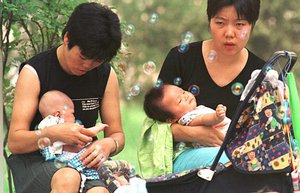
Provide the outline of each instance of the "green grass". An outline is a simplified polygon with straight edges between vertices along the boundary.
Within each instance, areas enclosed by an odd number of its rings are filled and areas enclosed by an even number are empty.
[[[134,104],[122,103],[121,108],[122,118],[122,122],[125,134],[125,147],[122,152],[112,158],[115,159],[123,159],[129,161],[135,168],[137,174],[139,174],[139,169],[137,159],[137,146],[140,139],[140,135],[143,121],[145,117],[145,115],[142,108],[142,105]],[[5,162],[4,165],[4,193],[8,193],[9,192],[8,185],[8,181]]]
[[[122,117],[122,122],[124,130],[125,136],[125,147],[123,151],[114,157],[112,158],[115,159],[124,159],[128,161],[134,165],[136,170],[137,175],[139,173],[139,169],[137,159],[137,146],[140,139],[140,137],[142,126],[143,120],[144,122],[145,115],[142,108],[142,105],[132,104],[122,105],[122,111],[121,109]]]

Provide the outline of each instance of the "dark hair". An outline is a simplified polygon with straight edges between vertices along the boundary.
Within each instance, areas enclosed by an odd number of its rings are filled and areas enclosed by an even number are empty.
[[[161,86],[159,87],[154,87],[152,88],[145,94],[144,103],[143,107],[145,112],[148,117],[158,121],[165,122],[170,118],[174,118],[174,115],[170,112],[163,109],[159,104],[163,97],[163,87],[165,86]]]
[[[208,20],[210,21],[218,12],[218,11],[224,7],[233,5],[237,11],[238,17],[244,18],[246,20],[254,27],[257,20],[258,20],[260,7],[260,0],[207,0],[207,12]]]
[[[62,39],[67,32],[69,41],[68,48],[70,49],[75,45],[79,46],[82,55],[88,59],[96,60],[103,62],[108,62],[114,57],[121,46],[122,32],[121,34],[120,23],[118,16],[112,10],[107,7],[97,3],[93,2],[91,3],[83,3],[79,5],[75,8],[66,25],[62,33]]]

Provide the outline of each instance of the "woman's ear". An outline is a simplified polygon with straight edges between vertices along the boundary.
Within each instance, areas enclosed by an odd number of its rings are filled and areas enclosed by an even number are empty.
[[[67,31],[64,35],[63,41],[65,45],[68,45],[69,44],[68,33]]]

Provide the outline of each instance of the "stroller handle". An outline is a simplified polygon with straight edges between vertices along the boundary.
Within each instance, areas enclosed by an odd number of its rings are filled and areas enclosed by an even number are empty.
[[[288,63],[284,66],[283,72],[289,72],[293,67],[297,60],[297,56],[296,53],[289,51],[276,51],[269,59],[267,62],[267,64],[271,64],[274,65],[276,61],[278,61],[279,58],[285,58],[289,59]],[[284,75],[285,76],[287,74],[284,74]]]

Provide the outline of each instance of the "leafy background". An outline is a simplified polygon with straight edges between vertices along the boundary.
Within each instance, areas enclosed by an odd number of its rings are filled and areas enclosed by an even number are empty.
[[[121,95],[122,120],[126,139],[125,150],[113,158],[118,159],[126,159],[135,165],[137,173],[139,172],[136,156],[136,150],[144,117],[142,106],[144,94],[155,82],[164,59],[170,48],[179,44],[184,33],[191,32],[193,41],[210,38],[206,13],[206,0],[117,0],[98,1],[113,8],[119,15],[122,23],[123,37],[123,43],[122,48],[113,62],[113,66],[119,75]],[[7,130],[5,120],[9,120],[12,108],[14,85],[16,79],[19,64],[37,53],[57,45],[61,42],[60,34],[64,24],[74,7],[85,0],[1,0],[0,5],[0,22],[2,27],[0,31],[1,40],[0,45],[1,52],[0,59],[3,91],[4,117],[3,133],[5,137]],[[276,50],[288,50],[300,55],[300,8],[300,1],[296,0],[283,1],[263,0],[261,6],[260,19],[257,23],[247,47],[258,55],[267,60]],[[154,63],[155,71],[150,73],[144,70],[143,65],[150,61]],[[300,68],[297,63],[294,70],[298,87],[300,78]],[[5,169],[4,192],[9,192],[7,173]],[[5,151],[10,154],[5,145]]]

